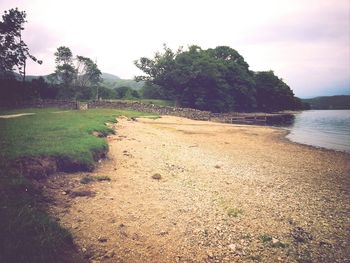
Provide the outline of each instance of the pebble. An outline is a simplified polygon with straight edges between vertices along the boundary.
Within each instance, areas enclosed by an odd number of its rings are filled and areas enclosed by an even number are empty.
[[[228,246],[230,250],[235,251],[236,251],[236,244],[231,244]]]
[[[107,242],[107,238],[105,237],[103,237],[99,236],[98,239],[99,242]]]
[[[275,238],[272,238],[272,243],[275,244],[279,243],[279,240]]]

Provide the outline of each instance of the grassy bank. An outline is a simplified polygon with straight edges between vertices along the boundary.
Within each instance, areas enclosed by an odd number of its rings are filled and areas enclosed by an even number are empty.
[[[0,258],[0,262],[54,262],[65,261],[62,255],[62,250],[69,251],[70,257],[77,253],[73,250],[72,243],[72,238],[69,232],[63,228],[53,219],[48,216],[42,203],[42,197],[39,189],[35,188],[29,180],[20,175],[17,171],[10,167],[2,160],[0,164]]]
[[[83,111],[64,111],[56,109],[23,109],[21,110],[0,112],[1,115],[24,113],[36,113],[31,115],[7,119],[0,119],[0,239],[0,262],[80,262],[79,257],[72,248],[72,238],[68,231],[60,227],[58,223],[44,212],[46,203],[41,194],[40,188],[34,187],[33,183],[29,180],[17,169],[12,165],[12,161],[19,158],[48,156],[78,160],[89,165],[94,163],[93,152],[108,148],[105,139],[92,136],[92,132],[96,131],[103,134],[114,132],[104,124],[108,122],[115,122],[115,117],[123,115],[129,117],[141,116],[150,114],[127,111],[121,111],[104,109]]]
[[[89,164],[93,163],[93,152],[96,151],[106,149],[108,146],[105,140],[91,135],[94,130],[105,135],[114,132],[104,124],[107,122],[115,122],[115,117],[123,115],[130,117],[141,116],[150,114],[130,111],[121,111],[106,109],[100,109],[84,111],[64,111],[57,109],[25,109],[20,111],[0,112],[0,115],[9,114],[15,114],[27,112],[36,114],[16,118],[4,119],[0,119],[0,147],[1,149],[0,158],[5,158],[13,159],[25,156],[53,156],[58,157],[62,156],[66,157]]]

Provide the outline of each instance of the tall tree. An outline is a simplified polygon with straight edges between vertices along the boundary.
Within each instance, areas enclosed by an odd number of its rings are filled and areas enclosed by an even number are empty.
[[[256,96],[258,109],[262,111],[277,111],[287,109],[293,109],[297,108],[299,103],[295,97],[293,92],[287,84],[281,79],[276,76],[273,71],[264,71],[262,72],[256,72],[255,74],[256,88],[257,92]]]
[[[98,91],[102,73],[98,68],[97,64],[87,57],[81,56],[73,57],[73,54],[69,48],[64,46],[60,46],[55,53],[56,68],[55,73],[50,75],[50,81],[54,83],[59,83],[61,86],[61,93],[62,97],[69,98],[73,97],[76,99],[82,98],[83,99],[91,99],[95,94],[95,98],[98,98]]]
[[[72,85],[76,75],[76,71],[74,67],[73,60],[73,55],[71,51],[68,47],[62,46],[57,49],[57,50],[54,55],[56,56],[55,61],[56,65],[55,76],[57,79],[58,83],[60,83],[64,86],[68,88]]]
[[[7,75],[15,70],[22,76],[22,80],[25,81],[26,71],[26,62],[28,57],[41,65],[42,61],[37,59],[32,55],[30,53],[28,47],[22,39],[22,30],[24,30],[24,23],[26,23],[26,11],[20,11],[16,8],[17,9],[10,9],[9,11],[5,11],[2,17],[3,21],[0,21],[0,77]]]
[[[89,87],[97,89],[96,90],[96,99],[98,99],[99,95],[98,93],[99,85],[98,85],[102,80],[101,76],[102,72],[98,69],[97,64],[90,59],[91,58],[81,56],[77,56],[76,59],[77,63],[76,64],[76,74],[77,72],[76,81],[76,85],[84,89],[85,88]]]
[[[228,47],[218,47],[214,49],[204,50],[197,46],[190,46],[186,52],[180,49],[175,53],[165,46],[163,54],[156,53],[154,59],[142,58],[134,64],[148,75],[137,77],[136,80],[146,80],[158,86],[171,98],[175,99],[178,105],[182,106],[214,111],[250,110],[254,108],[255,104],[255,100],[254,96],[255,92],[253,75],[243,57],[236,51]]]

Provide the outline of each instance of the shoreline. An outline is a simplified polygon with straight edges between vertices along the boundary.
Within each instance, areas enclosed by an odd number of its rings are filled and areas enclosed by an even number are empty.
[[[89,176],[108,176],[112,181],[105,183],[79,184],[80,180],[88,173],[62,174],[50,177],[47,181],[46,194],[54,199],[56,204],[50,208],[52,215],[59,218],[60,222],[72,232],[75,242],[90,260],[134,262],[217,261],[223,262],[276,261],[293,262],[301,259],[310,261],[345,262],[349,259],[346,248],[349,243],[347,228],[350,205],[349,201],[350,193],[350,155],[291,142],[284,137],[287,131],[278,127],[226,124],[165,116],[156,120],[138,118],[136,122],[120,119],[116,126],[117,134],[108,137],[110,149],[109,158],[98,166]],[[74,191],[89,191],[94,196],[73,198],[61,192],[68,193]],[[155,173],[159,175],[157,180],[152,177]]]
[[[339,150],[328,148],[325,147],[308,144],[303,143],[299,142],[293,141],[287,137],[291,131],[285,128],[281,127],[275,127],[276,128],[283,130],[286,132],[285,135],[282,135],[281,140],[284,140],[289,143],[298,145],[309,148],[317,150],[328,151],[335,153],[339,153],[343,154],[350,155],[350,152]],[[270,127],[274,127],[275,126],[268,126]]]

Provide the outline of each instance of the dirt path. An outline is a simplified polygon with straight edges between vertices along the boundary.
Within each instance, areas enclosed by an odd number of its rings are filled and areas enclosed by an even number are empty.
[[[90,260],[105,262],[341,262],[349,262],[350,228],[350,155],[317,149],[290,143],[283,139],[284,131],[265,127],[239,126],[197,121],[174,117],[164,117],[156,120],[142,119],[135,121],[120,119],[116,126],[117,134],[108,138],[110,145],[109,160],[102,162],[100,166],[91,176],[109,176],[112,181],[81,184],[80,179],[87,174],[62,174],[51,177],[46,185],[47,195],[53,197],[50,212],[72,231],[75,242]],[[151,177],[156,174],[161,175],[160,181]],[[80,193],[91,196],[76,197]]]
[[[34,113],[22,113],[20,114],[3,115],[0,115],[0,118],[6,119],[11,118],[15,118],[23,116],[32,115],[36,114]]]

